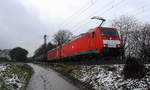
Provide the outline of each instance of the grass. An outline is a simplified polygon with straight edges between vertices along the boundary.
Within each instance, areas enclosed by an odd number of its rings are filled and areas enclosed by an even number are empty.
[[[116,71],[117,69],[117,68],[109,66],[101,66],[101,68],[103,68],[107,71]]]
[[[2,62],[1,64],[7,65],[7,67],[5,71],[1,73],[3,73],[3,74],[0,78],[0,83],[1,85],[0,90],[26,90],[27,85],[31,77],[33,72],[32,68],[28,65],[24,63],[20,62]],[[12,78],[16,75],[17,76],[19,80],[17,80],[14,82],[20,83],[23,85],[19,88],[18,89],[18,85],[14,84],[15,83],[6,84],[6,78]]]

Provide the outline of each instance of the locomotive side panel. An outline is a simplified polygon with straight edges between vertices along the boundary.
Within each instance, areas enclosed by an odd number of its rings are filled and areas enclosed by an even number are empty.
[[[65,45],[64,45],[63,49],[64,53],[62,54],[66,57],[67,56],[73,56],[83,54],[79,52],[81,52],[89,49],[89,40],[87,39],[89,39],[88,35],[89,34],[85,35],[81,37],[77,38],[77,39],[70,42]]]
[[[88,33],[88,34],[85,35],[73,41],[72,41],[68,44],[63,47],[64,53],[63,55],[66,56],[71,56],[80,55],[92,53],[98,53],[98,51],[99,43],[97,42],[98,38],[98,34],[97,37],[91,38],[93,37],[89,35],[92,35]]]
[[[57,57],[57,50],[55,49],[48,51],[48,59],[52,59]]]
[[[74,53],[77,52],[81,52],[89,49],[90,48],[89,45],[89,34],[87,34],[83,36],[73,42],[74,48]]]
[[[100,36],[98,32],[99,29],[93,29],[90,33],[90,37],[89,40],[90,42],[89,46],[90,44],[90,48],[92,51],[93,49],[95,53],[98,53],[98,49],[101,48],[100,43],[101,43]]]
[[[71,50],[70,43],[70,42],[66,44],[63,46],[63,56],[66,55],[70,54],[72,49]]]

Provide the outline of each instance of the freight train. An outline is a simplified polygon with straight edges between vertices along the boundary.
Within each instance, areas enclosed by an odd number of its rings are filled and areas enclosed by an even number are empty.
[[[114,57],[121,55],[123,48],[121,41],[121,39],[119,35],[118,30],[116,28],[102,27],[97,27],[93,29],[92,29],[88,32],[80,35],[74,39],[69,42],[68,42],[49,51],[47,55],[48,61],[55,60],[67,59],[76,57],[81,56],[97,55],[98,56],[116,56]]]

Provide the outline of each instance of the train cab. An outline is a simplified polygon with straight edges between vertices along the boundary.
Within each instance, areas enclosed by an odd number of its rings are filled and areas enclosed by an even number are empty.
[[[101,27],[100,29],[99,27],[100,38],[99,36],[100,40],[101,44],[102,44],[101,53],[105,54],[109,55],[108,54],[112,55],[115,54],[116,55],[121,54],[123,47],[121,42],[121,38],[120,38],[118,30],[115,28],[105,28]]]

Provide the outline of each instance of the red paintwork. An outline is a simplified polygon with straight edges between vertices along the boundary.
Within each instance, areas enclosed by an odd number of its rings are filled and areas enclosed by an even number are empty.
[[[102,36],[100,30],[102,30],[103,28],[105,29],[113,30],[117,30],[114,28],[104,28],[105,27],[102,28],[98,28],[92,29],[86,34],[76,39],[64,44],[63,45],[56,48],[52,50],[48,51],[48,59],[59,58],[60,56],[63,57],[65,55],[67,55],[79,52],[88,50],[96,48],[98,49],[97,53],[101,53],[102,48],[104,48],[103,41],[104,40],[110,40],[110,37],[106,36]],[[116,37],[111,37],[111,40],[120,40],[120,37],[118,36]],[[95,32],[95,36],[96,37],[92,38],[92,33]]]

